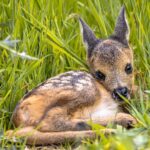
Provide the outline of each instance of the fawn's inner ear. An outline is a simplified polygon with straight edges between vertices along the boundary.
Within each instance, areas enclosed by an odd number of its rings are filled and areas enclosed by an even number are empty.
[[[88,55],[88,57],[90,57],[92,52],[94,48],[100,41],[101,40],[97,39],[94,33],[86,23],[80,18],[79,19],[81,26],[81,31],[83,39],[83,41],[86,47]]]
[[[126,18],[125,11],[125,7],[123,6],[120,11],[116,24],[114,32],[110,37],[112,39],[114,39],[122,43],[123,43],[123,44],[128,46],[129,34],[130,32],[128,23]]]

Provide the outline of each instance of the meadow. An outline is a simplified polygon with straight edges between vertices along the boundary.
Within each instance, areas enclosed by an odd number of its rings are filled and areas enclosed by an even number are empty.
[[[101,149],[124,150],[135,150],[133,149],[143,150],[150,149],[150,1],[148,0],[67,0],[0,0],[0,145],[1,149],[25,149],[25,142],[21,139],[9,141],[5,138],[4,134],[6,130],[13,128],[13,126],[10,120],[13,111],[17,103],[27,91],[35,87],[40,83],[48,78],[69,70],[88,70],[88,67],[86,63],[86,52],[83,44],[78,21],[78,16],[82,17],[90,26],[99,38],[107,38],[113,31],[118,13],[122,5],[125,4],[127,17],[130,27],[130,45],[134,52],[135,78],[135,82],[139,87],[139,92],[129,101],[127,101],[129,111],[138,120],[138,125],[134,128],[130,130],[123,129],[121,126],[115,126],[117,133],[108,137],[101,135],[101,139],[93,142],[83,141],[83,144],[78,149],[84,149],[97,150]],[[71,149],[67,143],[62,149]]]

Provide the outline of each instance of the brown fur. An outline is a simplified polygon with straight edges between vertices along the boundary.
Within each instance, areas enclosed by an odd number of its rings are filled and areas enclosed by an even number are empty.
[[[16,107],[12,117],[12,121],[16,127],[22,127],[17,132],[9,131],[6,133],[8,137],[15,136],[27,137],[27,144],[45,145],[50,144],[63,143],[65,140],[72,141],[83,138],[95,138],[95,134],[88,123],[90,121],[106,126],[110,123],[119,124],[127,128],[132,126],[137,121],[129,114],[125,114],[122,102],[112,97],[114,90],[120,87],[127,87],[130,96],[133,88],[133,73],[127,74],[125,70],[127,64],[131,64],[133,67],[133,53],[127,42],[126,35],[128,33],[127,24],[124,19],[124,8],[122,8],[114,33],[108,40],[98,40],[90,28],[80,19],[83,29],[83,39],[87,46],[88,56],[88,62],[91,73],[88,73],[80,71],[70,71],[49,79],[25,95]],[[94,76],[96,71],[100,71],[106,76],[105,80],[98,79]],[[107,134],[113,132],[114,130],[107,129],[103,132]],[[116,33],[120,33],[123,27],[122,37]]]
[[[128,89],[131,89],[133,84],[133,74],[127,75],[124,71],[125,66],[127,63],[131,63],[133,66],[133,54],[132,50],[128,47],[123,47],[125,46],[120,43],[109,39],[103,42],[96,46],[95,51],[94,50],[93,54],[89,60],[90,67],[92,68],[91,71],[94,72],[95,70],[99,70],[105,74],[107,75],[107,79],[105,82],[101,82],[101,84],[103,84],[107,90],[111,91],[119,86],[126,86],[130,88]],[[119,77],[119,81],[118,79]]]

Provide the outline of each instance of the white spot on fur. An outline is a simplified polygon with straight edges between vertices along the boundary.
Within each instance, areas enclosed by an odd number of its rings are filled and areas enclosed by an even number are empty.
[[[67,84],[71,82],[68,80],[61,80],[60,83],[65,84],[66,83]]]
[[[73,75],[77,76],[81,74],[81,72],[73,72]]]
[[[78,80],[78,83],[82,84],[86,84],[87,86],[88,82],[86,79],[80,79],[82,80]]]
[[[72,76],[65,76],[61,77],[61,80],[71,80],[72,78]]]
[[[59,83],[58,86],[59,87],[63,87],[65,85],[63,83]]]
[[[91,86],[92,86],[93,82],[92,84],[91,78],[90,78],[86,76],[85,79],[86,80],[88,85]]]
[[[90,81],[91,81],[91,78],[87,76],[85,76],[85,80]]]
[[[83,79],[82,80],[78,80],[79,85],[80,84],[83,84],[84,87],[85,85],[88,86],[92,86],[92,84],[91,80]]]
[[[79,83],[76,83],[75,86],[76,86],[76,90],[79,91],[83,90],[83,85]]]
[[[39,87],[40,90],[50,89],[54,86],[53,85],[52,83],[49,83],[45,84]]]

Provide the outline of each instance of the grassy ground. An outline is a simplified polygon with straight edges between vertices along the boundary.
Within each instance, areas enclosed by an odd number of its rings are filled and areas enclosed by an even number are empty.
[[[86,70],[86,54],[82,42],[79,29],[79,25],[76,16],[81,16],[90,26],[99,38],[105,38],[113,32],[114,24],[121,6],[125,4],[127,12],[127,16],[130,26],[131,33],[130,38],[131,47],[133,48],[135,56],[135,75],[136,83],[140,88],[139,92],[130,102],[130,112],[136,117],[140,124],[134,129],[127,131],[118,126],[116,135],[108,137],[102,136],[100,141],[96,140],[94,143],[86,142],[78,149],[111,149],[126,150],[138,149],[142,150],[150,148],[150,65],[150,0],[68,0],[0,0],[0,133],[0,146],[3,150],[4,147],[24,149],[26,145],[22,141],[15,145],[8,142],[3,135],[3,132],[12,127],[10,120],[11,115],[18,101],[25,93],[46,79],[50,77],[69,70]],[[147,93],[146,98],[143,93],[145,89]]]

